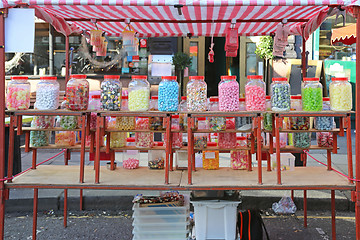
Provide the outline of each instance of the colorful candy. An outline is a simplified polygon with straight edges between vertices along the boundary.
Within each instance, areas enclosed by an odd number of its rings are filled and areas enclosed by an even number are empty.
[[[75,132],[71,131],[60,131],[55,133],[55,144],[61,146],[74,146],[75,144],[75,138],[76,140]]]
[[[273,82],[271,85],[271,110],[274,111],[289,111],[290,109],[290,86],[286,78],[273,78]]]
[[[194,138],[194,148],[199,149],[203,149],[207,147],[207,136],[202,135],[194,134],[195,135]]]
[[[78,117],[76,116],[61,116],[60,119],[60,127],[64,129],[76,129],[78,126]]]
[[[45,146],[49,145],[50,139],[51,131],[30,131],[30,146],[33,147],[38,147]],[[39,121],[36,116],[31,123],[31,127],[44,129],[44,125],[43,122],[39,122]],[[50,125],[49,127],[45,127],[47,128],[51,127]]]
[[[209,124],[210,130],[215,131],[224,131],[226,128],[226,118],[222,117],[209,117]]]
[[[153,145],[153,133],[151,132],[136,132],[135,135],[135,145],[140,148],[151,148]],[[136,121],[135,129],[138,130],[149,130],[149,119],[145,117],[139,117]]]
[[[86,79],[86,75],[73,75],[69,78],[71,78],[67,84],[66,89],[66,95],[68,103],[67,107],[68,107],[69,110],[86,110],[88,106],[89,100],[89,84],[87,80]]]
[[[323,95],[322,88],[316,88],[309,87],[305,88],[302,88],[302,107],[303,111],[320,111],[322,110],[323,100]]]
[[[238,111],[239,109],[239,85],[237,81],[236,80],[236,76],[221,76],[221,81],[218,86],[219,100],[219,110],[228,112],[231,111]]]
[[[310,118],[308,117],[290,117],[290,128],[293,130],[309,130],[310,128]]]
[[[139,86],[138,88],[134,89],[133,90],[129,92],[129,97],[128,95],[129,100],[128,105],[128,109],[131,111],[147,111],[149,108],[150,91],[149,88],[145,87],[140,88]]]
[[[116,117],[116,128],[119,130],[134,130],[135,128],[135,118],[133,117]]]
[[[207,109],[207,86],[205,82],[204,81],[204,77],[200,76],[190,76],[190,80],[187,85],[187,110],[191,112],[195,112],[206,111]]]
[[[36,128],[45,129],[54,127],[55,123],[55,117],[53,116],[36,116],[33,118],[34,124],[34,125]]]
[[[176,80],[176,77],[170,77],[172,76],[165,77],[163,76],[158,89],[158,98],[159,96],[158,107],[159,111],[176,111],[178,110],[179,100],[179,85]]]
[[[214,170],[219,169],[219,151],[209,151],[207,150],[202,152],[203,160],[203,168],[207,170]]]
[[[14,86],[15,87],[9,86],[7,89],[6,102],[7,106],[6,104],[8,110],[25,110],[29,108],[30,106],[30,89],[23,88]]]
[[[245,88],[245,92],[246,110],[249,111],[264,111],[265,109],[265,92],[264,88],[258,86],[252,85],[246,85]]]
[[[139,168],[139,160],[134,158],[129,158],[125,160],[123,160],[123,168],[128,169],[135,169]]]
[[[333,133],[327,132],[318,132],[316,133],[317,145],[320,147],[333,147]]]
[[[159,157],[148,161],[148,167],[151,169],[164,169],[164,164],[165,160],[164,157]]]
[[[110,148],[118,148],[125,147],[126,145],[126,139],[127,133],[125,132],[111,132],[110,135]]]
[[[293,143],[294,147],[303,148],[309,148],[311,144],[311,133],[293,133]]]
[[[36,102],[35,107],[40,110],[54,110],[58,108],[59,104],[59,84],[41,84],[41,86],[39,82],[36,93]],[[54,81],[54,82],[58,83],[55,81]]]
[[[232,133],[219,133],[219,135],[218,144],[220,148],[228,149],[231,148],[235,148],[236,146],[236,133],[234,132],[230,132]],[[235,124],[233,120],[231,119],[227,119],[226,122],[226,129],[229,130],[235,129]]]
[[[332,78],[332,81],[329,86],[329,91],[331,107],[331,110],[336,111],[350,111],[352,108],[352,87],[347,78]]]
[[[122,89],[122,85],[120,81],[119,80],[120,76],[116,75],[104,75],[104,80],[101,84],[101,108],[105,110],[115,111],[119,111],[121,109]]]
[[[230,162],[230,168],[236,170],[243,170],[248,168],[248,154],[246,150],[238,150],[236,151],[231,151],[230,154],[231,161]]]
[[[273,118],[273,114],[271,113],[264,113],[263,116],[263,127],[265,130],[272,131]]]

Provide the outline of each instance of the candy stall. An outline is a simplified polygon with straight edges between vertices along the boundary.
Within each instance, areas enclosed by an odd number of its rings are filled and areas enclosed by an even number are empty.
[[[10,143],[16,135],[25,134],[24,151],[33,153],[31,170],[14,177],[10,166],[7,179],[0,170],[1,185],[0,194],[4,201],[0,201],[0,239],[4,239],[4,209],[8,191],[19,188],[34,189],[34,199],[38,200],[38,188],[50,188],[65,189],[64,206],[64,225],[67,225],[67,189],[153,190],[304,190],[304,225],[307,225],[306,210],[306,192],[314,189],[331,190],[331,200],[335,203],[335,190],[348,190],[353,192],[354,198],[360,198],[360,164],[353,166],[351,141],[352,90],[347,78],[333,78],[329,88],[329,98],[324,97],[323,87],[317,78],[306,78],[305,43],[311,33],[330,15],[336,14],[338,10],[326,1],[219,1],[135,1],[98,2],[88,1],[10,1],[0,2],[3,10],[0,19],[0,46],[4,46],[4,19],[8,10],[16,6],[21,7],[26,5],[36,9],[37,17],[51,23],[55,29],[66,36],[68,53],[68,36],[86,31],[94,19],[88,14],[87,8],[101,9],[95,19],[98,26],[109,36],[119,36],[119,31],[129,24],[136,30],[139,37],[181,36],[226,36],[227,31],[237,29],[239,35],[269,35],[276,32],[278,26],[284,25],[284,18],[291,34],[303,37],[301,95],[291,96],[288,78],[274,78],[268,93],[263,76],[251,75],[242,90],[235,76],[221,76],[217,96],[208,96],[208,87],[204,76],[190,76],[186,89],[186,96],[181,96],[178,79],[173,76],[162,75],[157,92],[153,95],[148,75],[132,74],[127,96],[123,94],[123,87],[118,76],[105,76],[100,88],[100,94],[89,96],[89,83],[86,75],[71,75],[67,66],[66,99],[58,107],[59,89],[56,79],[50,77],[42,79],[37,88],[36,104],[31,107],[29,85],[25,76],[13,77],[5,90],[4,81],[0,86],[3,101],[0,105],[0,114],[10,115]],[[44,149],[63,149],[80,151],[80,162],[78,166],[65,165],[49,166],[37,164],[37,156]],[[338,174],[332,164],[338,149],[337,136],[347,137],[348,178]],[[327,154],[326,166],[313,167],[306,165],[308,153],[313,149],[322,150]],[[300,153],[305,167],[298,168],[284,166],[281,153]],[[344,7],[358,18],[360,7],[350,1],[335,1],[331,2],[340,8]],[[356,238],[360,240],[360,200],[356,200]],[[22,122],[23,116],[35,116],[30,127],[23,127]],[[93,165],[85,165],[85,157],[88,152],[95,155]],[[110,163],[108,167],[101,163],[101,156],[104,152],[110,155]],[[335,240],[335,209],[332,204],[332,233]],[[33,239],[36,239],[36,217],[37,207],[35,203],[34,214]],[[12,154],[6,159],[0,158],[1,169],[6,161],[12,166]],[[356,163],[360,162],[360,150],[356,148]],[[106,47],[99,50],[99,57],[106,55]],[[360,95],[360,74],[355,91]],[[0,48],[0,58],[4,64],[4,48]],[[360,103],[356,107],[356,117],[360,119]],[[4,139],[0,138],[0,154],[4,149]],[[161,140],[154,141],[154,134],[162,134]],[[316,145],[311,144],[311,135],[316,135]],[[339,119],[339,127],[334,126],[334,117]],[[252,11],[270,13],[265,17]],[[356,135],[356,144],[360,145],[360,135]],[[50,138],[51,132],[55,132],[55,142]],[[229,154],[226,164],[221,156]],[[5,79],[4,71],[0,70],[0,78]],[[114,159],[117,153],[121,154],[121,160]],[[355,125],[360,132],[360,120]],[[9,153],[13,152],[14,147],[10,145]],[[67,150],[65,158],[70,158]],[[267,158],[261,157],[265,151]],[[360,69],[360,57],[357,62]]]

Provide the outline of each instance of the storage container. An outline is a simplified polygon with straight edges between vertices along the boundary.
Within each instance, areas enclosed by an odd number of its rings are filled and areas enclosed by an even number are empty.
[[[209,127],[211,131],[224,131],[226,128],[226,118],[224,117],[209,117],[208,119],[209,123]],[[219,98],[217,97],[210,97],[209,104],[209,110],[214,112],[219,111]]]
[[[89,84],[87,80],[86,79],[86,75],[72,75],[71,74],[70,79],[67,83],[66,88],[67,106],[69,110],[87,110],[88,106],[89,98]]]
[[[248,169],[248,150],[238,150],[234,151],[234,150],[230,152],[230,168],[232,169],[239,170],[243,170]],[[241,137],[237,137],[237,147],[247,147],[246,137],[240,136]]]
[[[175,150],[175,155],[176,169],[179,170],[184,170],[188,168],[188,151],[186,150]]]
[[[289,170],[292,171],[294,170],[295,162],[295,156],[290,153],[280,153],[280,160],[281,168],[280,166],[281,171]],[[277,163],[276,154],[271,154],[271,167],[273,171],[277,171]]]
[[[74,146],[76,142],[76,136],[74,131],[56,131],[55,134],[55,144],[61,146]],[[63,116],[60,118],[58,118],[55,124],[55,127],[60,128],[62,127],[60,126],[68,126],[70,127],[70,125],[65,123],[67,121],[68,121],[72,120],[65,117],[74,117],[72,116]],[[67,129],[73,129],[73,126],[71,126],[71,128],[64,128]]]
[[[165,129],[163,125],[163,117],[153,116],[155,117],[149,117],[149,129],[152,130],[163,130]],[[150,102],[150,111],[158,111],[158,96],[152,96]]]
[[[11,80],[7,85],[6,100],[6,106],[8,110],[25,110],[29,108],[30,106],[30,83],[26,80],[28,80],[28,77],[22,76],[13,76],[12,75]]]
[[[272,81],[271,88],[270,86],[271,92],[271,110],[274,111],[289,111],[290,109],[290,85],[288,82],[287,78],[273,78]]]
[[[58,82],[57,81],[57,77],[51,77],[45,76],[47,77],[40,77],[40,82],[37,84],[36,89],[36,103],[34,107],[37,109],[42,110],[54,110],[58,108],[59,106],[59,89],[60,87]]]
[[[136,132],[135,135],[135,143],[136,147],[143,148],[151,148],[153,145],[153,133],[151,132]],[[149,118],[147,117],[138,117],[136,121],[135,130],[149,130]]]
[[[291,111],[301,111],[302,109],[302,100],[301,95],[295,95],[290,97],[291,107]]]
[[[110,135],[110,148],[121,148],[126,146],[127,133],[125,132],[111,132]]]
[[[318,130],[332,130],[334,127],[334,117],[315,117],[314,127]],[[326,97],[324,98],[323,99],[323,111],[330,111],[330,98]]]
[[[235,120],[235,125],[237,130],[247,131],[252,129],[252,117],[236,117]],[[246,111],[246,109],[245,98],[239,98],[239,111]]]
[[[148,155],[148,165],[149,169],[164,169],[164,165],[166,156],[165,150],[149,150]],[[155,142],[154,145],[156,147],[161,147],[165,144],[162,142]]]
[[[263,77],[258,75],[250,75],[246,78],[248,78],[248,80],[245,86],[245,90],[246,110],[249,111],[264,111],[265,109],[265,99],[266,91],[265,84],[263,80]]]
[[[229,132],[223,133],[225,132],[220,132],[218,135],[218,144],[220,148],[226,149],[235,148],[236,146],[236,132]],[[235,130],[235,119],[233,118],[226,118],[226,130]]]
[[[96,130],[97,115],[96,111],[102,110],[101,109],[101,100],[100,102],[101,96],[99,95],[92,95],[88,106],[88,110],[93,111],[95,112],[91,112],[90,119],[90,129],[92,130]]]
[[[148,81],[147,80],[147,76],[139,75],[132,75],[132,79],[129,84],[128,87],[128,109],[131,111],[145,111],[149,110],[150,90],[150,85]]]
[[[215,150],[203,150],[202,153],[202,167],[207,170],[214,170],[219,169],[219,151]],[[208,142],[207,145],[209,147],[216,147],[217,145],[217,143],[212,142]]]
[[[186,96],[182,96],[181,99],[181,101],[179,105],[179,112],[180,110],[179,118],[180,130],[182,131],[186,131],[187,129],[187,114],[184,112],[187,112],[187,98]]]
[[[178,111],[179,99],[179,85],[177,81],[177,77],[175,76],[162,76],[162,80],[159,85],[158,92],[159,99],[158,104],[159,111]]]
[[[194,148],[199,149],[203,149],[207,147],[207,139],[208,133],[194,133]],[[198,120],[198,129],[199,131],[206,130],[204,131],[208,130],[208,126],[207,121],[205,117],[199,117]]]
[[[263,126],[264,130],[271,131],[272,131],[273,123],[273,114],[269,112],[265,112],[263,115]],[[271,96],[266,96],[266,111],[271,111]]]
[[[51,131],[30,131],[30,147],[37,147],[48,146],[50,142],[51,138]],[[52,116],[35,116],[32,121],[31,123],[31,127],[33,128],[40,129],[44,129],[53,127],[53,125],[51,125],[53,118]],[[45,123],[47,122],[48,124]]]
[[[306,132],[304,133],[293,133],[293,143],[294,147],[303,148],[305,149],[310,147],[311,143],[311,133]]]
[[[134,130],[135,128],[135,118],[133,117],[117,117],[116,120],[116,124],[118,129],[121,130]],[[122,111],[128,111],[128,96],[122,96],[121,112]]]
[[[121,107],[122,97],[122,84],[119,79],[120,79],[120,75],[104,75],[104,80],[101,84],[101,108],[104,110],[116,111],[120,111]]]
[[[183,144],[183,137],[181,132],[172,132],[172,148],[181,148]],[[171,130],[178,131],[180,130],[179,121],[179,115],[172,115],[171,120]],[[167,134],[166,132],[163,134],[164,138],[164,145],[166,148],[167,144]]]
[[[219,110],[222,111],[230,112],[235,111],[239,111],[239,85],[237,81],[236,80],[236,76],[221,76],[221,80],[219,84],[218,83],[219,104]]]
[[[191,112],[207,111],[207,85],[204,80],[204,76],[191,76],[189,77],[189,81],[187,84],[187,110]]]
[[[333,133],[331,132],[317,132],[316,134],[317,146],[320,147],[333,147]]]
[[[323,102],[322,103],[323,93],[323,87],[321,83],[319,82],[319,78],[304,78],[301,86],[302,104],[302,110],[305,111],[321,111]]]
[[[134,150],[126,149],[128,150],[124,150],[122,154],[122,160],[123,168],[128,169],[135,169],[139,167],[140,156],[140,152],[138,150]],[[135,147],[135,138],[127,138],[127,146],[130,147]]]
[[[348,78],[332,78],[332,82],[329,84],[329,88],[330,102],[331,110],[336,111],[351,111],[352,107],[352,87],[350,83],[348,82]]]

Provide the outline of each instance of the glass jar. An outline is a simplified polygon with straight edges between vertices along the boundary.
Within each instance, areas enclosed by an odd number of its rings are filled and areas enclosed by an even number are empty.
[[[221,132],[218,135],[218,144],[220,148],[226,149],[235,148],[236,146],[236,132],[229,132],[225,133]],[[233,130],[235,129],[235,125],[234,118],[226,118],[226,130]]]
[[[252,117],[236,117],[235,120],[235,125],[237,130],[241,130],[245,131],[253,129],[252,128]],[[239,111],[246,111],[246,109],[245,98],[239,98]]]
[[[180,112],[179,117],[180,121],[179,122],[180,126],[180,130],[183,131],[187,131],[187,114],[184,112],[187,112],[187,98],[186,96],[182,96],[181,99],[181,101],[179,105],[179,110]]]
[[[287,145],[288,134],[286,133],[281,133],[279,134],[280,142],[280,148],[285,148]],[[274,137],[273,146],[275,149],[276,147],[276,137]]]
[[[266,106],[265,105],[265,101],[266,89],[265,84],[263,80],[263,77],[259,75],[248,75],[248,80],[245,86],[245,92],[246,110],[249,111],[264,111]]]
[[[210,117],[208,118],[209,122],[209,126],[211,131],[224,131],[226,128],[226,118],[222,117]],[[210,97],[210,102],[209,107],[210,111],[219,111],[219,98],[217,97]]]
[[[315,117],[314,127],[318,130],[332,130],[334,127],[334,117]],[[330,111],[330,98],[326,97],[324,97],[323,100],[323,111]]]
[[[12,75],[11,80],[7,85],[6,104],[7,109],[10,110],[24,110],[29,109],[30,105],[30,83],[26,80],[28,80],[28,77],[20,76],[13,76]]]
[[[309,130],[310,128],[310,117],[290,117],[289,121],[290,129],[293,130]],[[302,111],[302,97],[298,95],[299,96],[291,96],[291,110],[296,111]]]
[[[164,169],[165,158],[166,156],[165,150],[149,150],[148,157],[148,165],[149,169]],[[155,142],[154,145],[156,147],[162,147],[164,143],[162,142]]]
[[[302,110],[305,111],[321,111],[322,109],[323,87],[321,83],[319,82],[319,78],[304,78],[304,79],[301,86],[302,104]]]
[[[162,76],[162,80],[159,84],[158,91],[159,100],[158,103],[158,107],[159,111],[176,111],[178,110],[179,100],[179,85],[177,81],[177,77],[175,76]]]
[[[181,148],[182,146],[183,141],[183,137],[181,132],[172,132],[172,148]],[[171,130],[179,131],[180,130],[179,121],[179,115],[172,115],[171,120]],[[164,136],[164,144],[166,148],[167,136],[166,131],[163,136]]]
[[[317,132],[316,134],[316,138],[318,147],[333,147],[333,133],[329,132]]]
[[[199,149],[203,149],[207,147],[207,140],[208,134],[206,133],[194,133],[194,148]],[[196,120],[198,120],[198,128],[197,128],[199,131],[206,130],[204,131],[208,130],[208,125],[205,117],[200,117]]]
[[[274,111],[289,111],[290,109],[290,85],[288,82],[287,78],[273,78],[272,81],[271,88],[270,86],[271,92],[271,110]]]
[[[30,131],[30,147],[37,147],[48,146],[50,142],[51,132],[52,131]],[[53,117],[49,116],[35,116],[32,121],[31,123],[31,127],[33,128],[40,129],[44,129],[53,127],[53,125],[50,126],[50,125],[52,121]],[[47,117],[47,120],[50,120],[49,124],[44,124],[45,117]]]
[[[76,142],[76,135],[74,131],[56,131],[55,134],[55,144],[59,146],[74,146]],[[61,119],[60,121],[56,121],[55,127],[57,128],[61,128]]]
[[[186,170],[188,167],[188,151],[186,150],[175,150],[175,155],[176,169],[179,170]]]
[[[203,151],[202,152],[202,163],[203,169],[210,170],[214,170],[219,169],[219,151],[215,150],[205,150]],[[206,144],[209,146],[207,147],[216,147],[217,145],[216,143],[210,142]]]
[[[133,117],[117,117],[116,120],[116,124],[118,129],[121,130],[134,130],[135,128],[135,118]],[[122,96],[121,111],[128,111],[128,96]]]
[[[136,169],[139,167],[140,153],[138,150],[134,150],[126,149],[128,150],[124,150],[122,154],[122,162],[123,168],[128,169]],[[135,147],[135,138],[127,138],[127,146],[130,147]]]
[[[352,107],[352,87],[350,83],[348,82],[348,78],[331,78],[332,82],[329,85],[329,92],[330,98],[331,110],[336,111],[351,111]]]
[[[46,129],[55,127],[55,117],[53,116],[34,116],[33,119],[35,127],[41,129]]]
[[[111,132],[110,135],[110,148],[121,148],[126,146],[127,133],[125,132]]]
[[[218,83],[219,104],[219,110],[222,111],[230,112],[235,111],[239,111],[239,84],[236,80],[236,76],[221,76],[221,80],[219,84]]]
[[[119,79],[120,79],[120,75],[104,75],[104,80],[101,84],[101,108],[104,110],[116,111],[120,111],[121,107],[122,91],[122,85]]]
[[[237,150],[235,151],[231,151],[230,154],[230,159],[231,157],[230,164],[230,168],[236,170],[241,170],[248,169],[248,150]],[[240,136],[241,137],[237,137],[237,147],[247,147],[247,142],[246,137]]]
[[[88,110],[93,111],[97,111],[101,110],[101,96],[99,95],[92,95],[88,106]],[[90,129],[92,130],[96,130],[97,114],[96,112],[91,112],[90,117]]]
[[[86,75],[72,75],[71,74],[70,79],[67,83],[66,88],[66,94],[68,105],[67,103],[67,108],[70,110],[87,110],[88,106],[89,96],[89,84],[87,80],[86,79]]]
[[[187,107],[188,111],[193,112],[207,111],[207,85],[204,80],[204,76],[191,76],[189,77],[189,81],[187,84]]]
[[[311,143],[311,133],[306,132],[304,133],[293,133],[293,143],[294,147],[303,148],[305,149],[310,147]]]
[[[54,110],[58,108],[59,106],[59,91],[60,87],[58,82],[56,81],[58,77],[40,77],[40,82],[37,84],[36,89],[36,101],[35,108],[39,109],[40,110]]]
[[[147,80],[147,76],[139,75],[133,75],[131,80],[128,86],[128,109],[131,111],[148,111],[149,109],[150,89],[150,85],[148,81]]]
[[[290,97],[291,107],[291,111],[300,111],[302,110],[302,106],[301,95],[295,95]]]
[[[150,123],[149,129],[152,130],[163,130],[165,129],[163,125],[163,117],[149,117],[149,125]],[[158,96],[152,96],[150,102],[150,111],[158,111]]]
[[[273,121],[273,114],[269,112],[265,112],[263,115],[263,128],[268,131],[272,131]],[[266,105],[266,111],[271,111],[271,96],[266,96],[266,101],[265,99]]]
[[[151,148],[153,145],[153,133],[151,132],[136,132],[135,135],[135,143],[136,147],[141,148]],[[147,117],[138,117],[136,121],[135,130],[149,130],[149,118]]]

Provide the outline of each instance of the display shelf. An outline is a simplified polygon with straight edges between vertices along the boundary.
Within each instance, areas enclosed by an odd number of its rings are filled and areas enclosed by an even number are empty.
[[[247,130],[238,130],[232,129],[229,129],[220,131],[204,130],[192,130],[193,133],[246,133],[255,131],[253,129]]]
[[[316,145],[312,145],[308,148],[300,148],[292,146],[288,146],[281,148],[280,147],[280,151],[287,152],[292,152],[290,151],[297,152],[301,152],[305,150],[331,150],[335,147],[320,147]],[[262,149],[267,151],[271,148],[268,146],[263,146]],[[273,147],[274,151],[276,151],[276,147],[275,146]]]
[[[145,117],[166,117],[176,113],[174,112],[169,112],[151,111],[142,112],[130,111],[96,111],[98,115],[98,116],[109,117],[107,116],[118,117],[125,116],[132,117],[136,117],[140,116]]]
[[[301,116],[310,117],[328,116],[329,117],[344,117],[348,116],[353,113],[355,112],[351,111],[346,111],[342,112],[334,111],[327,111],[313,112],[301,111],[297,111],[279,112],[267,111],[267,113],[272,113],[277,115],[281,117]]]
[[[27,127],[22,127],[22,131],[81,131],[83,130],[78,128],[74,129],[65,129],[57,127],[55,128],[50,128],[42,129],[44,128],[39,129],[41,128]],[[18,128],[14,129],[17,130],[17,129]]]
[[[72,146],[66,145],[62,145],[50,144],[47,146],[36,147],[30,146],[29,149],[68,149],[81,150],[81,145],[79,144]],[[25,147],[27,146],[23,145],[19,148],[27,148]],[[91,148],[89,147],[85,147],[86,150],[88,150]]]
[[[12,114],[16,116],[59,116],[57,115],[66,116],[72,116],[70,115],[80,116],[91,112],[85,111],[72,111],[64,109],[50,110],[41,110],[33,109],[29,109],[27,110],[21,110],[13,111],[7,110],[6,113]]]
[[[310,133],[315,132],[331,132],[335,133],[336,131],[336,133],[340,132],[340,129],[339,128],[335,128],[331,130],[319,130],[315,129],[303,130],[299,130],[283,129],[279,130],[279,132],[292,133],[297,133],[312,132]],[[268,133],[273,133],[273,131],[268,130],[264,130],[264,129],[261,131]]]
[[[184,112],[181,114],[187,114],[194,118],[201,117],[255,117],[260,116],[258,115],[264,112],[260,111],[241,111],[231,112],[213,111],[208,111],[204,112]]]

